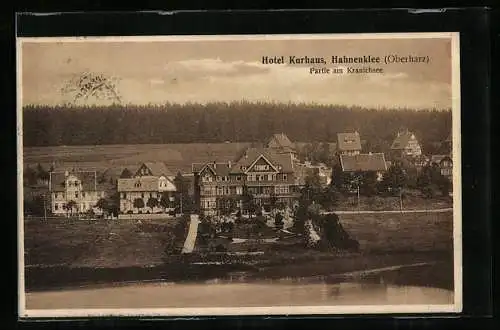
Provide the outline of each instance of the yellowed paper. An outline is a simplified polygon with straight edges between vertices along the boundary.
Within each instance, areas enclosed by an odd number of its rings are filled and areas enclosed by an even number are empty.
[[[19,305],[21,317],[256,315],[461,312],[462,290],[459,34],[447,33],[112,37],[84,38],[17,38],[18,105]],[[332,213],[340,223],[328,222]],[[340,227],[344,234],[329,234]],[[174,229],[185,220],[184,230]]]

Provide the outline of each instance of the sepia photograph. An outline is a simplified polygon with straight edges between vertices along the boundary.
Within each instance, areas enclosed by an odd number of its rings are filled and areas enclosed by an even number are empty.
[[[430,33],[161,36],[135,37],[71,37],[17,38],[17,91],[19,310],[22,317],[274,315],[417,313],[458,313],[462,308],[460,101],[459,33]]]

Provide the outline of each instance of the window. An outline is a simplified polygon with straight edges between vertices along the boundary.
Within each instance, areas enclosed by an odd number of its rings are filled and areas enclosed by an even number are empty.
[[[242,195],[243,193],[243,187],[239,186],[237,187],[236,188],[236,194],[238,195]]]
[[[55,204],[54,209],[57,210],[58,210],[59,205],[56,203]]]
[[[141,198],[144,198],[144,193],[141,193]]]
[[[82,192],[82,198],[85,198],[86,195],[85,192]]]
[[[276,186],[275,189],[275,193],[278,194],[288,194],[289,192],[289,186]]]
[[[101,197],[104,197],[105,195],[104,191],[101,192]]]
[[[149,198],[152,198],[153,196],[153,194],[151,192],[149,195]]]
[[[224,194],[229,195],[230,194],[230,190],[229,187],[224,187]]]
[[[283,174],[283,181],[287,181],[288,180],[287,175],[288,174]]]
[[[161,194],[159,192],[157,195],[158,200],[159,199],[161,198]]]
[[[126,193],[122,193],[122,199],[126,199],[127,196]]]
[[[217,187],[217,195],[223,195],[224,191],[223,193],[223,188],[221,187]]]
[[[78,192],[75,192],[75,198],[78,198],[79,196]]]
[[[269,170],[269,165],[255,165],[255,170],[258,171],[265,171]]]
[[[241,176],[236,176],[236,180],[239,181],[241,181],[242,177],[241,179]]]

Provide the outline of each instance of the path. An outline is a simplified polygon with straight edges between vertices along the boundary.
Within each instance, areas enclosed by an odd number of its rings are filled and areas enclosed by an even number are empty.
[[[372,214],[381,213],[381,214],[385,213],[389,214],[406,213],[440,213],[453,211],[453,208],[442,208],[442,209],[414,210],[387,210],[373,211],[375,210],[369,211],[359,211],[355,210],[351,211],[341,211],[343,210],[328,212],[324,212],[324,214],[333,214],[331,213],[340,214]]]
[[[188,233],[182,250],[182,253],[192,253],[194,248],[197,236],[198,230],[199,220],[199,216],[197,215],[191,215],[190,217],[190,221]]]

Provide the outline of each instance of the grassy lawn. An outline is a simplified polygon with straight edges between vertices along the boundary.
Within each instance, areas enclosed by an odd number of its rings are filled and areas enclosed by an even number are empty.
[[[175,225],[176,220],[170,220],[156,221],[160,225],[154,226],[155,221],[142,221],[143,225],[139,225],[134,221],[130,220],[108,221],[103,220],[93,221],[72,219],[50,219],[47,223],[36,220],[29,221],[25,225],[24,239],[26,265],[54,265],[63,264],[74,267],[113,267],[160,264],[164,249],[163,239],[166,235],[159,227]]]
[[[164,162],[175,172],[191,172],[191,164],[196,162],[225,161],[234,160],[235,155],[243,148],[248,146],[248,143],[192,143],[188,144],[153,144],[84,146],[27,147],[23,149],[24,164],[33,166],[39,163],[48,168],[53,161],[59,166],[69,167],[73,166],[82,169],[94,169],[100,171],[115,167],[127,167],[134,168],[144,161],[157,162]]]
[[[402,252],[415,251],[420,252],[453,251],[453,215],[451,211],[450,212],[434,213],[425,213],[383,214],[343,214],[339,215],[340,220],[345,230],[355,239],[359,241],[361,250],[367,252]]]
[[[400,201],[399,197],[393,197],[391,196],[387,197],[377,196],[369,197],[361,196],[359,202],[359,208],[358,205],[358,200],[356,195],[352,195],[350,196],[346,196],[341,198],[338,205],[335,208],[335,210],[341,210],[350,211],[354,210],[369,211],[398,210],[400,209]],[[427,199],[420,196],[407,195],[403,201],[403,209],[406,210],[432,209],[451,208],[453,205],[451,197],[445,197],[437,196],[431,199]]]
[[[162,263],[165,245],[164,240],[169,227],[175,224],[177,220],[166,220],[144,221],[139,225],[134,221],[125,220],[113,221],[96,221],[63,219],[50,220],[46,223],[36,220],[27,221],[25,225],[25,265],[54,265],[63,264],[74,267],[103,267],[146,266]],[[411,214],[340,214],[340,220],[346,231],[354,238],[359,241],[362,254],[429,253],[452,252],[452,212],[443,213]],[[304,257],[310,261],[317,257],[321,259],[325,253],[303,249],[300,241],[290,245],[271,243],[251,243],[253,249],[266,252],[266,255],[274,256],[278,259],[297,260]],[[249,245],[241,244],[230,244],[230,251],[247,251]]]

